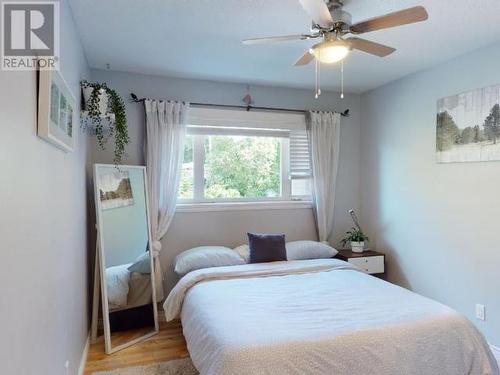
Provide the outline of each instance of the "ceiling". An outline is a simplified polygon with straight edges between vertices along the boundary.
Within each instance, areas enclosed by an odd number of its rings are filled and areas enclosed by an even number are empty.
[[[169,76],[291,87],[313,88],[314,84],[314,64],[304,67],[292,67],[295,61],[314,41],[287,42],[278,44],[245,46],[240,43],[242,39],[253,37],[308,33],[311,20],[296,0],[69,0],[91,68],[105,69],[107,63],[114,70]],[[351,13],[355,22],[415,5],[424,5],[429,13],[429,21],[365,34],[365,38],[397,48],[396,53],[384,58],[375,57],[355,50],[345,62],[345,91],[353,93],[360,93],[494,42],[500,39],[500,0],[345,0],[345,9]],[[322,68],[321,79],[323,89],[338,90],[340,82],[339,67],[334,65]]]

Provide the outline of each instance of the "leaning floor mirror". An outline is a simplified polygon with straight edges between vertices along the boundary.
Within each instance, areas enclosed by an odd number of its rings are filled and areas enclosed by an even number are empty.
[[[141,166],[121,166],[98,164],[94,165],[94,183],[98,237],[97,241],[95,285],[100,284],[102,305],[102,328],[104,333],[106,353],[110,354],[134,344],[157,333],[159,329],[154,276],[154,263],[149,250],[151,242],[149,220],[146,169]],[[98,287],[94,291],[94,303],[95,305]]]

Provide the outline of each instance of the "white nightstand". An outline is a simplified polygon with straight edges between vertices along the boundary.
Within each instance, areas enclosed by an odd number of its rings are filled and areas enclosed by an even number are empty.
[[[339,250],[339,253],[335,257],[335,258],[347,261],[366,273],[378,276],[384,276],[385,272],[385,255],[379,252],[371,250],[367,250],[361,253],[356,253],[349,250]]]

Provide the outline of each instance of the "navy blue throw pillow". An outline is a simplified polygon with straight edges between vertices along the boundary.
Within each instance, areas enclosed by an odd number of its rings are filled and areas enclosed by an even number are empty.
[[[249,241],[250,257],[250,263],[257,263],[277,261],[287,261],[285,242],[285,234],[263,234],[247,233]]]

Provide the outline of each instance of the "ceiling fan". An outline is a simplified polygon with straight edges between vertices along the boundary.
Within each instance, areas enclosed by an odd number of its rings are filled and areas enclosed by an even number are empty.
[[[380,57],[384,57],[394,52],[394,48],[354,36],[346,38],[343,37],[348,34],[357,35],[373,31],[419,22],[427,20],[428,15],[424,7],[417,6],[373,18],[353,24],[351,14],[343,9],[343,0],[299,0],[303,8],[312,18],[312,25],[310,34],[289,35],[273,37],[256,38],[243,40],[243,44],[256,44],[322,38],[321,42],[315,44],[308,50],[295,62],[295,66],[307,65],[315,58],[322,63],[334,63],[343,60],[353,48]]]

